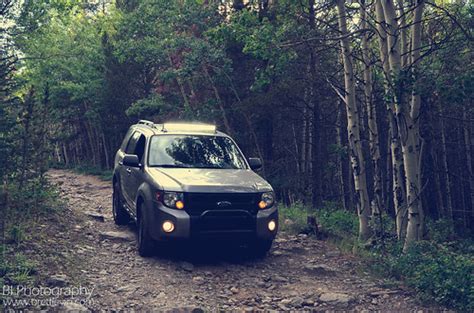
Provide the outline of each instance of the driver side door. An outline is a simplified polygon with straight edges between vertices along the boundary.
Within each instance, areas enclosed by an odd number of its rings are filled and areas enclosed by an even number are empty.
[[[133,172],[133,168],[129,166],[123,165],[123,162],[121,165],[121,171],[120,175],[122,190],[122,194],[125,200],[128,207],[133,211],[134,205],[134,199],[131,197],[133,193],[132,189],[134,184],[133,183],[133,178],[132,174]],[[127,145],[125,150],[125,154],[135,154],[135,150],[139,139],[141,135],[138,131],[135,131],[129,141]]]

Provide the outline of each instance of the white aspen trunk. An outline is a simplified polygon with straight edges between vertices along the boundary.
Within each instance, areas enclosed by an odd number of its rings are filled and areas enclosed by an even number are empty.
[[[404,248],[404,252],[414,242],[422,239],[424,232],[424,214],[420,199],[421,186],[420,163],[419,157],[420,147],[419,120],[421,100],[415,85],[412,89],[411,105],[409,114],[404,114],[400,116],[406,125],[398,125],[406,129],[406,137],[402,134],[402,152],[404,157],[404,161],[406,180],[408,211],[408,218],[407,233]],[[411,58],[414,82],[416,83],[417,79],[417,67],[420,56],[421,37],[422,27],[423,0],[416,0],[415,5],[412,29]]]
[[[370,64],[369,47],[369,37],[368,33],[364,33],[362,40],[362,58],[363,62],[364,92],[364,96],[367,113],[367,123],[369,134],[369,142],[370,152],[374,173],[373,177],[374,203],[372,206],[372,215],[376,224],[379,222],[379,218],[383,202],[382,197],[381,159],[379,140],[379,134],[377,122],[377,113],[375,104],[373,100],[372,71]],[[360,0],[361,29],[365,29],[367,25],[366,7],[365,0]]]
[[[339,29],[342,35],[341,44],[341,52],[343,61],[344,69],[345,97],[348,124],[347,127],[351,161],[353,171],[356,199],[358,209],[359,223],[359,240],[367,240],[371,234],[369,223],[370,206],[368,196],[366,177],[365,164],[362,151],[362,144],[360,138],[360,122],[359,113],[356,101],[355,90],[355,85],[351,52],[350,44],[348,34],[345,4],[343,0],[337,0],[338,17]]]
[[[401,151],[401,147],[398,132],[398,128],[394,114],[395,106],[395,99],[390,89],[392,85],[392,76],[389,63],[388,48],[387,32],[382,25],[385,23],[385,17],[381,1],[377,0],[375,3],[375,7],[377,23],[376,23],[379,36],[379,49],[381,62],[385,77],[384,87],[386,96],[392,100],[387,104],[389,125],[390,137],[390,155],[392,171],[392,186],[393,200],[396,218],[396,230],[398,239],[402,241],[406,228],[407,213],[406,202],[406,194],[404,184],[403,161]]]
[[[400,32],[401,42],[400,40],[401,46],[401,56],[402,68],[404,68],[408,65],[410,60],[408,52],[410,43],[408,29],[406,26],[407,25],[407,21],[404,6],[404,1],[402,0],[397,0],[398,10],[400,18]]]
[[[407,219],[408,219],[407,214],[408,212],[406,202],[407,202],[406,195],[406,189],[404,185],[404,169],[402,153],[399,137],[397,123],[394,115],[392,111],[389,111],[390,139],[390,143],[392,166],[392,184],[393,198],[396,216],[396,225],[397,237],[399,240],[403,240],[406,233]]]
[[[393,75],[397,79],[401,69],[400,44],[398,33],[398,24],[397,20],[396,11],[392,0],[377,0],[377,2],[380,1],[382,5],[384,16],[385,26],[386,24],[387,43],[388,59],[390,67],[392,74],[390,77],[390,81],[394,80],[392,79]],[[396,82],[392,82],[392,88],[394,88],[393,84]]]
[[[403,162],[405,173],[408,215],[407,232],[405,237],[404,252],[414,242],[421,239],[423,235],[423,212],[420,199],[420,170],[419,157],[420,139],[418,125],[420,106],[420,98],[415,88],[412,88],[411,107],[404,101],[405,95],[404,76],[402,72],[400,51],[398,18],[397,17],[395,7],[392,0],[381,0],[387,27],[387,36],[389,61],[392,80],[391,84],[392,92],[394,93],[396,117],[402,149]],[[420,54],[419,49],[421,41],[421,19],[423,11],[423,3],[418,0],[415,4],[411,29],[412,33],[411,49],[411,57],[413,73],[416,81],[416,67]]]

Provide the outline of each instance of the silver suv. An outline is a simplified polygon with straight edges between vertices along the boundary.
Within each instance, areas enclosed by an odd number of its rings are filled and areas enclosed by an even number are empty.
[[[278,229],[278,214],[273,190],[270,184],[253,171],[261,167],[261,160],[257,158],[246,159],[232,138],[216,129],[215,125],[171,123],[157,124],[143,120],[129,128],[120,148],[116,153],[113,180],[113,214],[115,222],[120,225],[126,224],[133,220],[138,224],[138,251],[141,256],[150,256],[159,247],[177,240],[206,239],[219,239],[246,244],[256,256],[264,256],[270,249]]]

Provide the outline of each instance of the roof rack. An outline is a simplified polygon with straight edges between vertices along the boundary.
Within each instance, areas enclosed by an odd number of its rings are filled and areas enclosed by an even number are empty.
[[[141,124],[151,127],[155,127],[155,125],[152,121],[144,120],[138,120],[140,121],[136,124]]]

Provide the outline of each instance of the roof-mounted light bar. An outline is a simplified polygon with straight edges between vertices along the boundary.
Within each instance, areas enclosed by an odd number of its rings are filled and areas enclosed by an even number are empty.
[[[146,125],[150,127],[154,127],[156,125],[151,121],[145,120],[141,120],[137,123],[140,124]]]
[[[195,123],[197,124],[189,123],[164,123],[162,127],[162,131],[165,132],[191,132],[212,133],[216,133],[216,125],[204,124]]]

